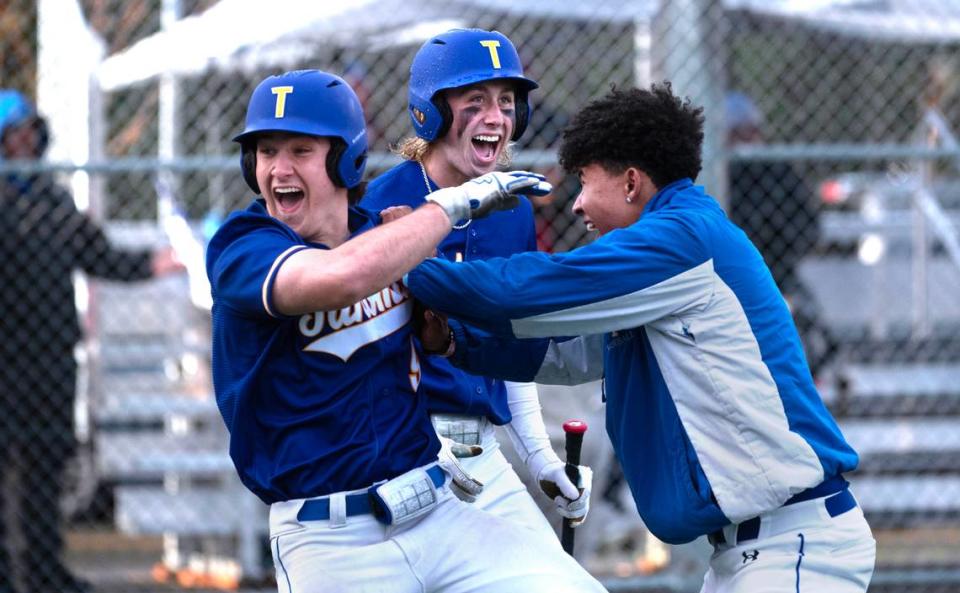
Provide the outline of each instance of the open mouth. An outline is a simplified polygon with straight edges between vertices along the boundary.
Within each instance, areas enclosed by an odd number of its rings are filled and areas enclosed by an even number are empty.
[[[295,187],[276,187],[273,192],[280,210],[287,212],[296,209],[305,196],[305,194],[302,189]]]
[[[584,223],[587,230],[588,231],[596,231],[597,229],[596,225],[591,221],[585,219]]]
[[[496,152],[501,140],[501,136],[493,134],[479,134],[472,137],[471,141],[476,153],[481,160],[488,161],[493,161],[496,157]]]

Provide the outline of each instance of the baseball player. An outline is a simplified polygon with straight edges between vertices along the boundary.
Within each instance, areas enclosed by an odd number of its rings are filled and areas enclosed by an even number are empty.
[[[417,53],[410,68],[409,110],[416,136],[405,140],[398,150],[405,160],[372,181],[361,204],[376,212],[392,206],[420,206],[436,188],[456,186],[471,178],[489,173],[506,160],[507,143],[520,137],[527,126],[530,112],[529,93],[539,85],[524,76],[519,55],[510,40],[500,32],[475,29],[453,29],[426,41]],[[465,470],[485,486],[474,502],[476,506],[529,527],[558,543],[555,533],[500,450],[493,427],[503,425],[536,483],[554,483],[565,496],[554,497],[560,515],[579,521],[587,515],[590,492],[591,470],[581,466],[582,495],[564,472],[564,465],[552,448],[542,419],[536,384],[505,382],[466,373],[439,356],[422,360],[422,388],[428,396],[427,405],[438,433],[466,445],[482,445],[482,455],[462,460]],[[438,248],[438,256],[450,261],[472,261],[537,249],[532,207],[524,196],[516,207],[479,220],[459,220]]]
[[[434,249],[456,221],[515,206],[517,191],[547,192],[550,184],[529,173],[493,173],[431,194],[426,204],[402,219],[378,226],[377,216],[354,205],[361,196],[367,146],[363,113],[356,95],[340,77],[310,69],[264,79],[250,97],[244,131],[234,139],[241,144],[243,178],[262,198],[230,216],[208,244],[207,265],[213,296],[213,374],[218,405],[231,435],[230,453],[243,483],[270,506],[270,534],[279,591],[283,593],[361,591],[419,592],[424,591],[603,591],[602,587],[570,558],[513,524],[475,509],[452,495],[447,475],[472,490],[470,482],[446,455],[438,466],[441,447],[419,392],[420,364],[411,333],[412,300],[399,278]]]
[[[579,175],[583,186],[573,209],[599,237],[594,243],[564,254],[523,253],[504,259],[454,264],[438,259],[428,260],[408,274],[408,286],[418,299],[467,323],[451,322],[452,335],[436,322],[424,330],[424,348],[451,353],[454,361],[470,370],[507,379],[573,383],[604,376],[608,432],[643,521],[655,536],[669,543],[684,543],[706,534],[715,548],[703,586],[703,592],[808,591],[865,592],[873,571],[876,543],[842,473],[854,470],[859,460],[817,394],[787,307],[758,251],[705,191],[692,183],[701,168],[702,110],[673,95],[669,82],[643,90],[615,91],[583,108],[566,130],[560,152],[561,165]],[[550,340],[543,337],[600,333],[605,335]]]

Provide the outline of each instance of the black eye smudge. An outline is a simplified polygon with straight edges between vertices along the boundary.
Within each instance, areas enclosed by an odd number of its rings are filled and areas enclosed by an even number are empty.
[[[467,126],[481,111],[480,107],[473,106],[469,106],[460,110],[460,115],[461,115],[457,131],[458,136],[462,136]]]

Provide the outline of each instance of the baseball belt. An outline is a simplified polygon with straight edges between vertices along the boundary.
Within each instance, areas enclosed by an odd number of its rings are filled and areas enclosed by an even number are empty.
[[[723,528],[708,534],[708,541],[715,546],[723,545],[729,542],[725,531],[729,532],[731,536],[735,534],[735,541],[736,545],[753,540],[759,537],[762,518],[758,516],[744,521],[736,525]],[[851,510],[857,506],[856,500],[845,486],[841,491],[830,495],[823,499],[822,503],[827,513],[831,518],[839,516]],[[805,502],[811,499],[795,500],[791,499],[779,509],[784,509],[801,502]],[[784,519],[777,519],[778,523],[784,526]],[[806,518],[798,516],[798,520],[802,521]]]
[[[439,502],[436,490],[445,484],[446,474],[438,465],[433,465],[426,469],[416,468],[388,481],[372,486],[368,491],[345,496],[345,517],[372,514],[382,523],[392,525],[403,523],[430,511]],[[331,500],[338,495],[332,495],[304,501],[297,515],[297,521],[306,521],[329,520],[331,516]]]

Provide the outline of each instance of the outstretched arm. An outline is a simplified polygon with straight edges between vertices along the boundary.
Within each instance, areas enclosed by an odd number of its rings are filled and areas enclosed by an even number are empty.
[[[707,301],[714,290],[713,263],[699,237],[687,227],[671,221],[641,221],[633,226],[607,234],[592,244],[564,254],[522,253],[511,257],[453,264],[437,260],[426,261],[408,274],[406,283],[416,297],[428,306],[503,337],[536,337],[595,334],[636,327]]]
[[[331,250],[303,249],[292,254],[282,263],[273,286],[273,298],[278,311],[283,314],[294,315],[320,310],[328,310],[346,307],[398,280],[418,263],[431,255],[439,242],[449,232],[452,222],[464,218],[480,218],[493,211],[515,207],[519,193],[539,193],[551,191],[549,186],[540,175],[522,172],[487,174],[455,187],[441,189],[428,195],[427,202],[412,213],[360,235]]]

